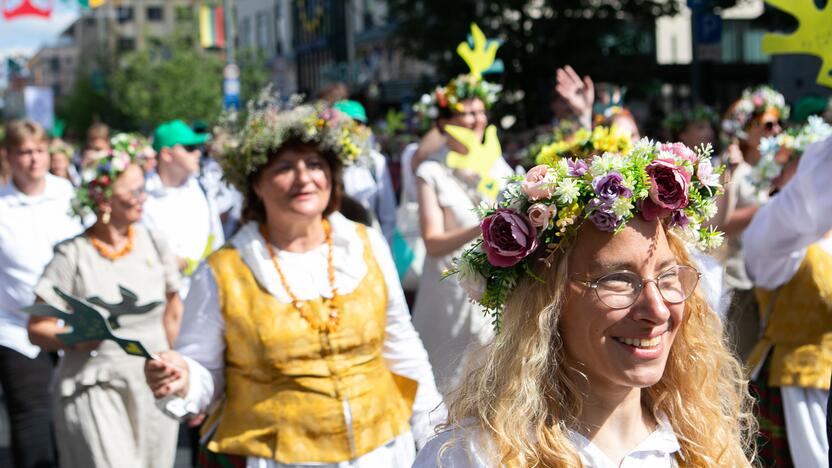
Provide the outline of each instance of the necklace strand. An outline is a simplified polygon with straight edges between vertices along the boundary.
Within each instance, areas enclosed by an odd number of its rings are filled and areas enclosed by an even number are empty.
[[[134,238],[135,234],[134,228],[131,224],[128,228],[126,243],[119,249],[113,249],[97,238],[90,232],[88,233],[88,237],[93,246],[101,256],[111,261],[114,261],[125,256],[130,253],[133,249]]]
[[[329,333],[337,329],[340,321],[340,315],[338,311],[338,294],[335,284],[335,271],[333,263],[333,243],[331,233],[331,227],[327,219],[322,221],[325,234],[325,240],[328,249],[327,258],[327,269],[329,285],[332,292],[332,298],[328,300],[324,298],[324,302],[330,310],[327,320],[322,321],[310,310],[309,301],[300,301],[290,287],[281,268],[273,248],[269,240],[268,229],[264,224],[260,224],[260,232],[264,239],[269,254],[284,289],[290,297],[292,305],[307,322],[316,330]]]

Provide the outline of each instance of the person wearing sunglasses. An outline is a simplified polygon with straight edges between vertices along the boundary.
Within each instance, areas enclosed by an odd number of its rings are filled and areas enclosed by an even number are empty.
[[[768,188],[753,185],[751,175],[752,169],[762,157],[759,148],[762,138],[775,136],[783,130],[781,123],[789,117],[790,111],[782,94],[767,86],[762,85],[744,90],[740,98],[729,107],[722,120],[722,138],[726,148],[723,158],[727,164],[726,170],[723,174],[726,192],[720,203],[717,217],[713,221],[726,235],[725,247],[716,255],[725,266],[725,286],[731,297],[727,320],[732,342],[740,357],[745,359],[756,341],[759,326],[756,301],[753,291],[753,285],[746,271],[741,236],[757,211],[768,199]]]
[[[224,243],[225,239],[217,206],[198,178],[200,168],[201,148],[208,139],[209,135],[196,133],[180,119],[160,124],[153,134],[153,148],[157,153],[157,167],[155,173],[148,175],[146,185],[148,196],[142,221],[148,228],[160,232],[169,242],[178,259],[179,268],[184,274],[180,296],[186,297],[190,282],[189,278],[200,261]]]
[[[448,397],[449,424],[418,454],[414,468],[520,466],[674,468],[678,466],[751,467],[755,423],[741,365],[723,340],[723,324],[698,287],[700,277],[687,242],[714,248],[720,236],[700,224],[707,220],[720,188],[718,178],[709,176],[709,152],[696,153],[686,147],[641,141],[628,155],[606,153],[587,160],[570,159],[533,168],[524,180],[508,183],[498,206],[481,211],[482,236],[460,256],[453,271],[467,287],[471,299],[486,309],[497,334],[467,370],[461,386]],[[543,181],[533,175],[545,170],[551,176]]]
[[[53,288],[86,300],[106,317],[115,314],[118,307],[104,307],[108,304],[120,305],[130,301],[121,288],[135,294],[135,305],[156,304],[142,312],[118,316],[113,326],[119,335],[140,341],[154,351],[169,349],[178,332],[183,307],[178,294],[180,278],[174,255],[164,240],[139,224],[145,199],[144,176],[140,166],[125,153],[113,150],[84,172],[82,183],[76,192],[72,207],[79,217],[96,220],[85,232],[56,246],[55,255],[46,267],[35,288],[38,302],[45,302],[63,311],[73,312]],[[51,387],[58,456],[61,467],[172,467],[175,458],[178,423],[157,409],[153,395],[144,382],[143,359],[128,355],[113,341],[89,341],[68,345],[57,336],[67,332],[67,327],[55,317],[31,316],[28,324],[29,340],[45,351],[62,351]]]

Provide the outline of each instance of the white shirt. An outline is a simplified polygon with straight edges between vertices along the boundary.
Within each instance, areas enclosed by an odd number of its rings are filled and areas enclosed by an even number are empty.
[[[70,214],[70,202],[75,194],[70,181],[47,174],[43,194],[29,196],[19,191],[11,181],[0,189],[0,345],[13,349],[30,358],[35,358],[41,350],[29,341],[26,328],[28,315],[18,310],[23,307],[31,305],[35,299],[34,288],[45,267],[52,258],[54,245],[81,232],[82,228],[79,220]]]
[[[764,206],[758,211],[742,237],[745,253],[745,261],[748,273],[758,287],[774,289],[788,282],[797,271],[805,256],[807,247],[817,242],[825,251],[832,253],[832,240],[822,238],[832,227],[832,137],[808,147],[800,161],[796,174],[790,182]]]
[[[367,229],[371,247],[382,271],[388,291],[386,334],[382,354],[388,368],[394,373],[418,381],[418,387],[411,420],[412,434],[418,443],[423,443],[433,432],[433,427],[444,420],[445,413],[441,395],[437,391],[427,354],[417,333],[413,328],[395,267],[385,241],[377,231]],[[191,293],[186,299],[181,331],[175,347],[188,361],[190,372],[190,386],[187,399],[203,410],[224,390],[224,378],[225,324],[218,304],[217,287],[212,271],[205,263],[194,273]],[[335,268],[335,286],[338,291],[347,294],[355,290],[368,271],[363,258],[364,244],[355,230],[355,224],[334,212],[329,218],[332,227],[333,253],[333,264]],[[292,292],[302,301],[320,297],[332,297],[327,274],[327,247],[323,245],[306,253],[276,252],[282,268],[291,272],[286,279]],[[260,285],[281,302],[291,302],[272,263],[256,223],[249,222],[229,241],[236,248]]]
[[[667,418],[661,417],[657,429],[624,457],[620,464],[616,464],[588,439],[576,432],[570,431],[568,436],[579,456],[584,468],[674,468],[678,466],[675,456],[682,449]],[[412,468],[432,468],[440,466],[444,468],[491,468],[499,465],[489,457],[490,452],[488,447],[482,447],[479,430],[466,428],[443,431],[430,441],[418,454]],[[443,445],[449,441],[453,442],[441,455],[441,465],[437,463]]]
[[[360,160],[355,164],[346,168],[343,174],[344,192],[363,205],[378,221],[381,229],[389,245],[392,245],[393,236],[396,226],[396,204],[395,193],[393,189],[391,177],[385,156],[375,150],[371,150],[368,158]]]
[[[161,234],[168,242],[175,255],[182,258],[192,260],[202,260],[205,253],[213,251],[224,244],[225,240],[219,216],[213,203],[200,186],[196,177],[191,177],[180,187],[170,187],[164,186],[158,174],[153,174],[146,180],[147,199],[144,205],[143,223],[150,230]],[[183,285],[179,294],[186,298],[189,286],[189,278],[183,277]],[[213,235],[212,244],[208,245],[209,237]]]

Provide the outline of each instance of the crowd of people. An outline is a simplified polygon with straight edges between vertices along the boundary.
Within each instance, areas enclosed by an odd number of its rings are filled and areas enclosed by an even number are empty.
[[[748,88],[723,114],[698,104],[666,118],[667,143],[645,137],[621,95],[566,66],[556,71],[556,119],[529,147],[523,164],[512,167],[502,153],[488,110],[499,100],[500,87],[482,78],[489,64],[470,62],[470,71],[429,92],[414,106],[428,125],[420,140],[402,149],[398,191],[362,104],[339,92],[304,102],[263,92],[240,117],[204,132],[178,119],[159,125],[148,138],[93,124],[79,151],[25,118],[5,123],[0,172],[0,381],[11,424],[13,462],[15,467],[173,467],[180,422],[194,428],[194,461],[204,467],[474,467],[509,466],[606,467],[827,466],[827,403],[832,372],[832,192],[832,100],[803,121],[792,121],[784,95],[765,85]],[[38,302],[72,314],[80,303],[98,311],[117,335],[143,344],[144,360],[115,340],[87,340],[57,316],[29,315],[24,309]]]

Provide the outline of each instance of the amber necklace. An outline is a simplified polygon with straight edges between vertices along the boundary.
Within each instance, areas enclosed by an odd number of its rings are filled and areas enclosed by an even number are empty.
[[[324,298],[324,302],[328,307],[330,311],[327,320],[321,321],[317,314],[313,314],[307,306],[309,301],[300,301],[292,291],[279,264],[277,257],[269,240],[268,229],[264,224],[260,224],[260,232],[264,239],[269,254],[277,272],[284,289],[290,297],[292,305],[299,313],[313,328],[322,332],[332,332],[337,328],[340,320],[340,316],[338,312],[338,294],[335,285],[335,270],[333,264],[333,243],[331,233],[331,227],[328,220],[324,219],[322,223],[325,235],[325,241],[328,247],[327,260],[327,269],[329,284],[333,297],[329,299]]]
[[[86,233],[93,246],[101,256],[111,261],[114,261],[129,254],[133,249],[135,233],[134,227],[132,225],[128,227],[126,243],[120,248],[116,250],[111,248],[97,238],[90,232]]]

